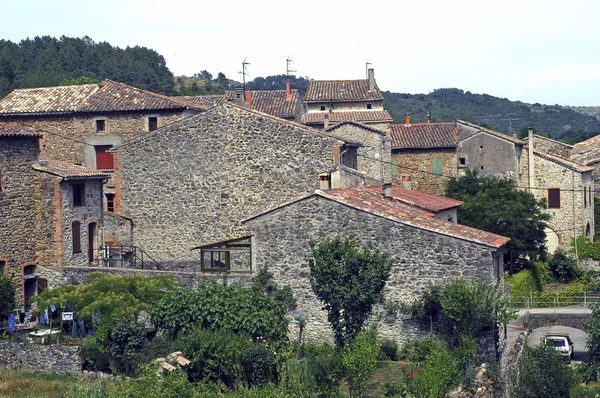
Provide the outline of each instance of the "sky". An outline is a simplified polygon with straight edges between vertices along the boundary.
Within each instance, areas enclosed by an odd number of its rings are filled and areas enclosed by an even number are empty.
[[[458,88],[467,91],[531,103],[588,106],[600,106],[600,1],[518,0],[488,1],[449,0],[344,1],[303,0],[299,1],[271,0],[198,0],[194,1],[116,0],[91,1],[85,0],[5,1],[0,12],[0,38],[16,42],[42,35],[77,37],[89,36],[96,42],[106,42],[122,48],[139,45],[153,49],[165,57],[169,69],[176,75],[190,76],[205,69],[215,75],[221,71],[229,78],[240,80],[241,63],[247,58],[248,81],[260,76],[285,74],[288,56],[296,75],[319,79],[362,79],[366,76],[365,64],[370,61],[380,90],[402,93],[428,93],[438,88]]]

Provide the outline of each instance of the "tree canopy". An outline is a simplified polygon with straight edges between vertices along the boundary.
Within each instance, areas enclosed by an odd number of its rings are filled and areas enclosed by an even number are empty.
[[[452,178],[448,184],[447,195],[465,203],[458,209],[458,217],[461,224],[470,226],[508,237],[511,239],[507,246],[507,253],[512,252],[517,255],[526,254],[533,258],[546,253],[545,241],[546,237],[545,231],[546,223],[551,217],[543,211],[545,207],[545,201],[536,199],[531,193],[517,189],[513,180],[478,176],[476,172],[467,171],[466,175],[456,178]]]

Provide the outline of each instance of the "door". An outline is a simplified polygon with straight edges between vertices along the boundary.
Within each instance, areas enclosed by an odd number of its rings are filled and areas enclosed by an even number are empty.
[[[95,251],[96,229],[97,224],[95,223],[89,223],[88,226],[88,259],[89,263],[94,263]]]

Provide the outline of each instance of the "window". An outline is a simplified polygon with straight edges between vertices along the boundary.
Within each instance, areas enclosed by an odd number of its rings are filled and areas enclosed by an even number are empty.
[[[81,226],[80,222],[76,221],[72,223],[72,254],[81,253]]]
[[[80,207],[85,206],[85,184],[74,184],[72,185],[73,195],[73,206],[76,207]]]
[[[392,158],[391,163],[391,177],[394,181],[397,177],[397,170],[396,159],[394,158]]]
[[[101,170],[114,170],[114,162],[113,153],[109,152],[112,147],[111,145],[106,145],[102,146],[94,146],[96,157],[96,169]]]
[[[108,193],[104,196],[106,196],[106,211],[112,213],[115,211],[114,204],[114,199],[115,195],[113,194],[108,194]]]
[[[96,130],[98,133],[102,133],[106,132],[106,120],[96,120]]]
[[[195,248],[193,249],[200,249],[201,269],[204,272],[252,272],[251,259],[251,246],[249,237],[244,237]]]
[[[366,106],[367,111],[368,110],[371,110],[372,108],[372,104],[368,103]]]
[[[589,203],[591,207],[593,203],[592,198],[592,193],[591,186],[589,186],[588,189]],[[1,187],[0,190],[1,192]]]
[[[151,131],[149,132],[156,130],[158,127],[158,118],[156,117],[148,117],[148,131]]]
[[[461,157],[460,159],[459,157],[459,165],[462,166],[466,166],[466,159],[465,157]]]
[[[548,190],[548,208],[560,208],[560,188],[551,188],[549,189]]]
[[[432,170],[433,174],[437,176],[441,176],[442,174],[442,158],[438,156],[433,156],[432,159]]]
[[[584,208],[588,207],[587,206],[587,187],[584,187],[584,191],[583,195],[584,199]]]
[[[320,108],[321,111],[325,111],[326,110],[326,106],[325,105],[321,105]]]
[[[480,153],[483,153],[484,151],[484,147],[482,146],[480,146]]]
[[[7,260],[0,260],[0,271],[3,275],[8,276],[8,264]]]
[[[483,165],[479,167],[481,168],[479,169],[484,170],[484,166]]]

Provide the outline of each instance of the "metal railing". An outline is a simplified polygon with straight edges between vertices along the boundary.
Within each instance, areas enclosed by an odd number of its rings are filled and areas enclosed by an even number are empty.
[[[509,297],[509,303],[512,307],[524,309],[535,308],[550,308],[565,307],[582,308],[586,309],[600,300],[600,292],[596,291],[591,291],[578,295],[572,295],[566,296],[558,293],[552,294],[547,292],[543,294],[539,292],[530,292],[528,296],[514,297]]]
[[[138,246],[110,246],[106,245],[104,248],[96,250],[97,254],[94,258],[97,266],[121,268],[133,268],[145,270],[164,270],[164,268],[154,259],[147,253]]]

